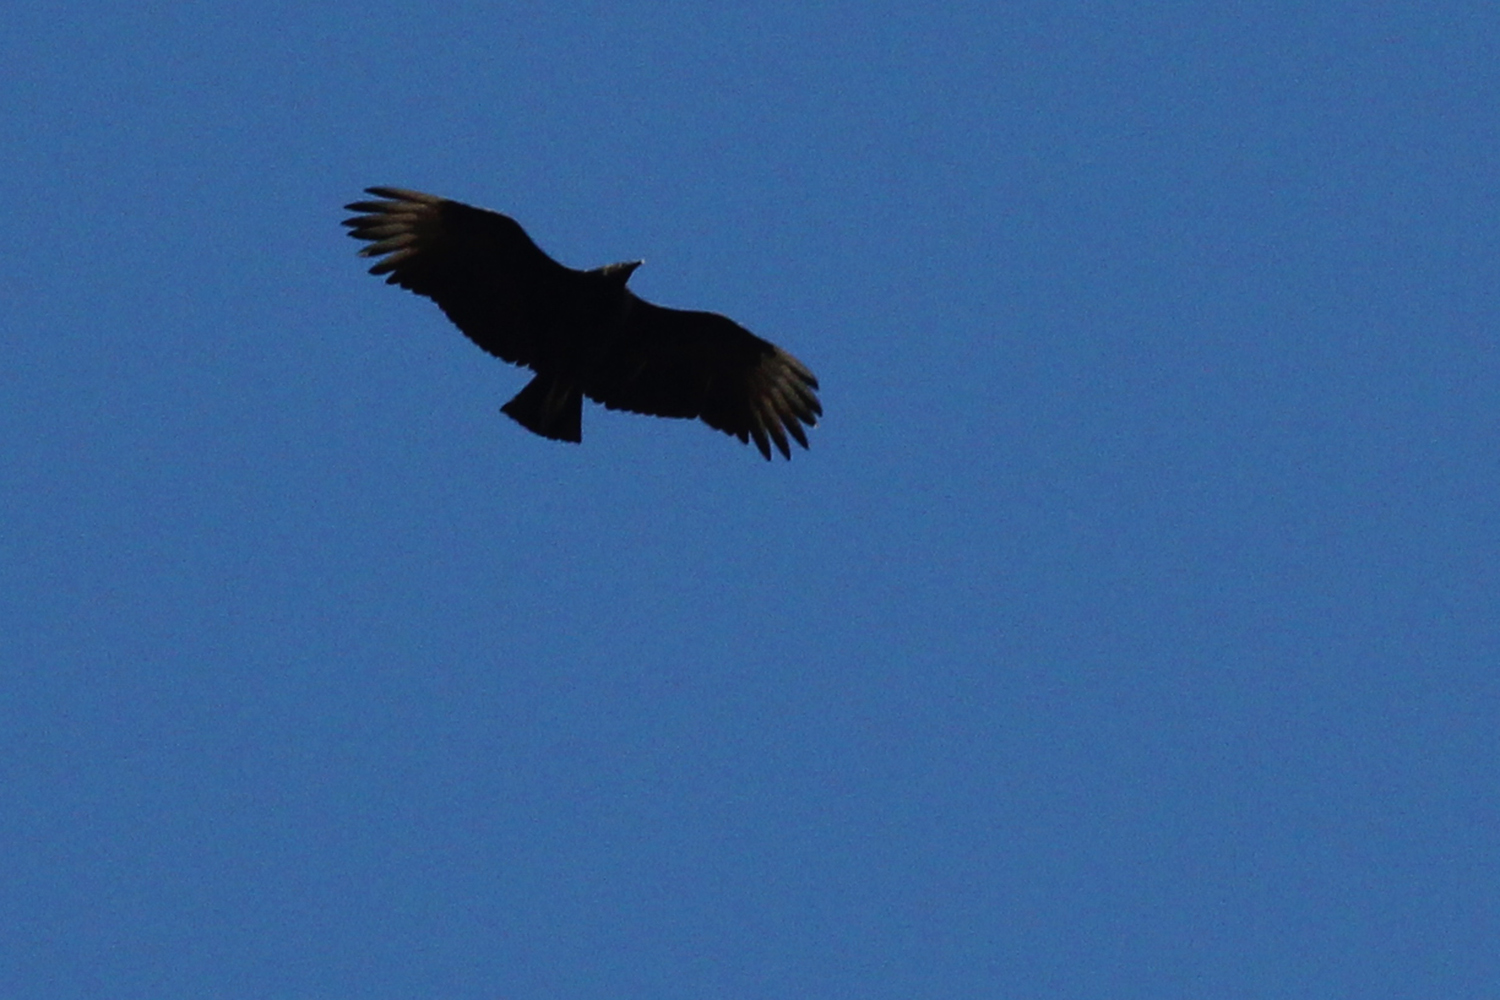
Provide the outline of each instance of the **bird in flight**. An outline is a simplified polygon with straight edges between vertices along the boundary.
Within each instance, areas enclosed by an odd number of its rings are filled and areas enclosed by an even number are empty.
[[[389,187],[371,187],[366,191],[380,200],[355,202],[345,207],[359,215],[344,221],[352,237],[370,242],[359,255],[378,259],[369,272],[434,301],[460,330],[484,350],[508,362],[532,369],[536,376],[501,410],[536,435],[558,440],[581,442],[582,400],[585,396],[609,408],[662,417],[697,419],[744,442],[752,440],[768,461],[773,447],[789,460],[789,438],[807,449],[806,430],[821,416],[817,379],[798,359],[719,314],[662,307],[639,298],[626,285],[639,260],[583,271],[565,267],[543,252],[516,221],[504,215],[424,193]]]

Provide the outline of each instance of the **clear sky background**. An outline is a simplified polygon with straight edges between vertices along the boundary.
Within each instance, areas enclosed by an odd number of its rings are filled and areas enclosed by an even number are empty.
[[[1492,2],[1172,3],[39,3],[11,4],[0,32],[0,177],[0,997],[29,998],[608,998],[1493,998],[1500,992],[1500,7]],[[585,409],[582,446],[543,441],[496,412],[526,377],[473,347],[428,302],[370,279],[337,222],[369,184],[411,186],[513,214],[554,257],[579,268],[644,257],[632,287],[662,304],[720,310],[801,357],[821,378],[826,413],[807,452],[777,463],[702,425]]]

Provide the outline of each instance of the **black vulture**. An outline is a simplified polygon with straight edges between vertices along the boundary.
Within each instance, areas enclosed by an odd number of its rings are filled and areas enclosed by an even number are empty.
[[[813,426],[821,412],[815,376],[794,357],[719,314],[662,307],[642,300],[626,286],[639,260],[583,271],[566,268],[544,253],[513,218],[443,198],[388,186],[365,189],[381,201],[359,201],[345,207],[360,214],[343,222],[352,237],[370,242],[359,255],[381,258],[369,272],[434,301],[460,330],[487,352],[537,374],[501,411],[534,433],[556,440],[580,442],[583,396],[613,408],[662,417],[700,418],[711,427],[754,444],[769,461],[772,445],[790,459],[789,437],[806,449],[804,425]]]

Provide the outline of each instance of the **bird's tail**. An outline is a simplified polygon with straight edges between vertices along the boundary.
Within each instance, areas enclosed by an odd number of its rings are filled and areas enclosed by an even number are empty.
[[[581,414],[582,396],[578,388],[545,374],[538,374],[523,390],[502,407],[501,411],[529,430],[546,438],[574,442],[581,442]]]

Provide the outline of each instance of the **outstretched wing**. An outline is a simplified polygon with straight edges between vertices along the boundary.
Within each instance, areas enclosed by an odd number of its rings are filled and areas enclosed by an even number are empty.
[[[819,381],[796,358],[719,314],[659,307],[633,296],[624,329],[586,395],[610,408],[666,417],[699,418],[712,427],[745,441],[752,439],[768,460],[772,442],[784,457],[790,458],[788,436],[804,448],[808,447],[803,425],[814,426],[822,410],[815,393]]]
[[[371,187],[367,192],[385,200],[356,202],[345,207],[361,214],[344,221],[352,237],[371,242],[359,255],[382,258],[369,269],[374,275],[387,275],[386,281],[432,299],[467,336],[487,351],[511,363],[533,366],[559,310],[568,302],[571,281],[579,274],[546,256],[513,218],[423,193],[388,187]]]

